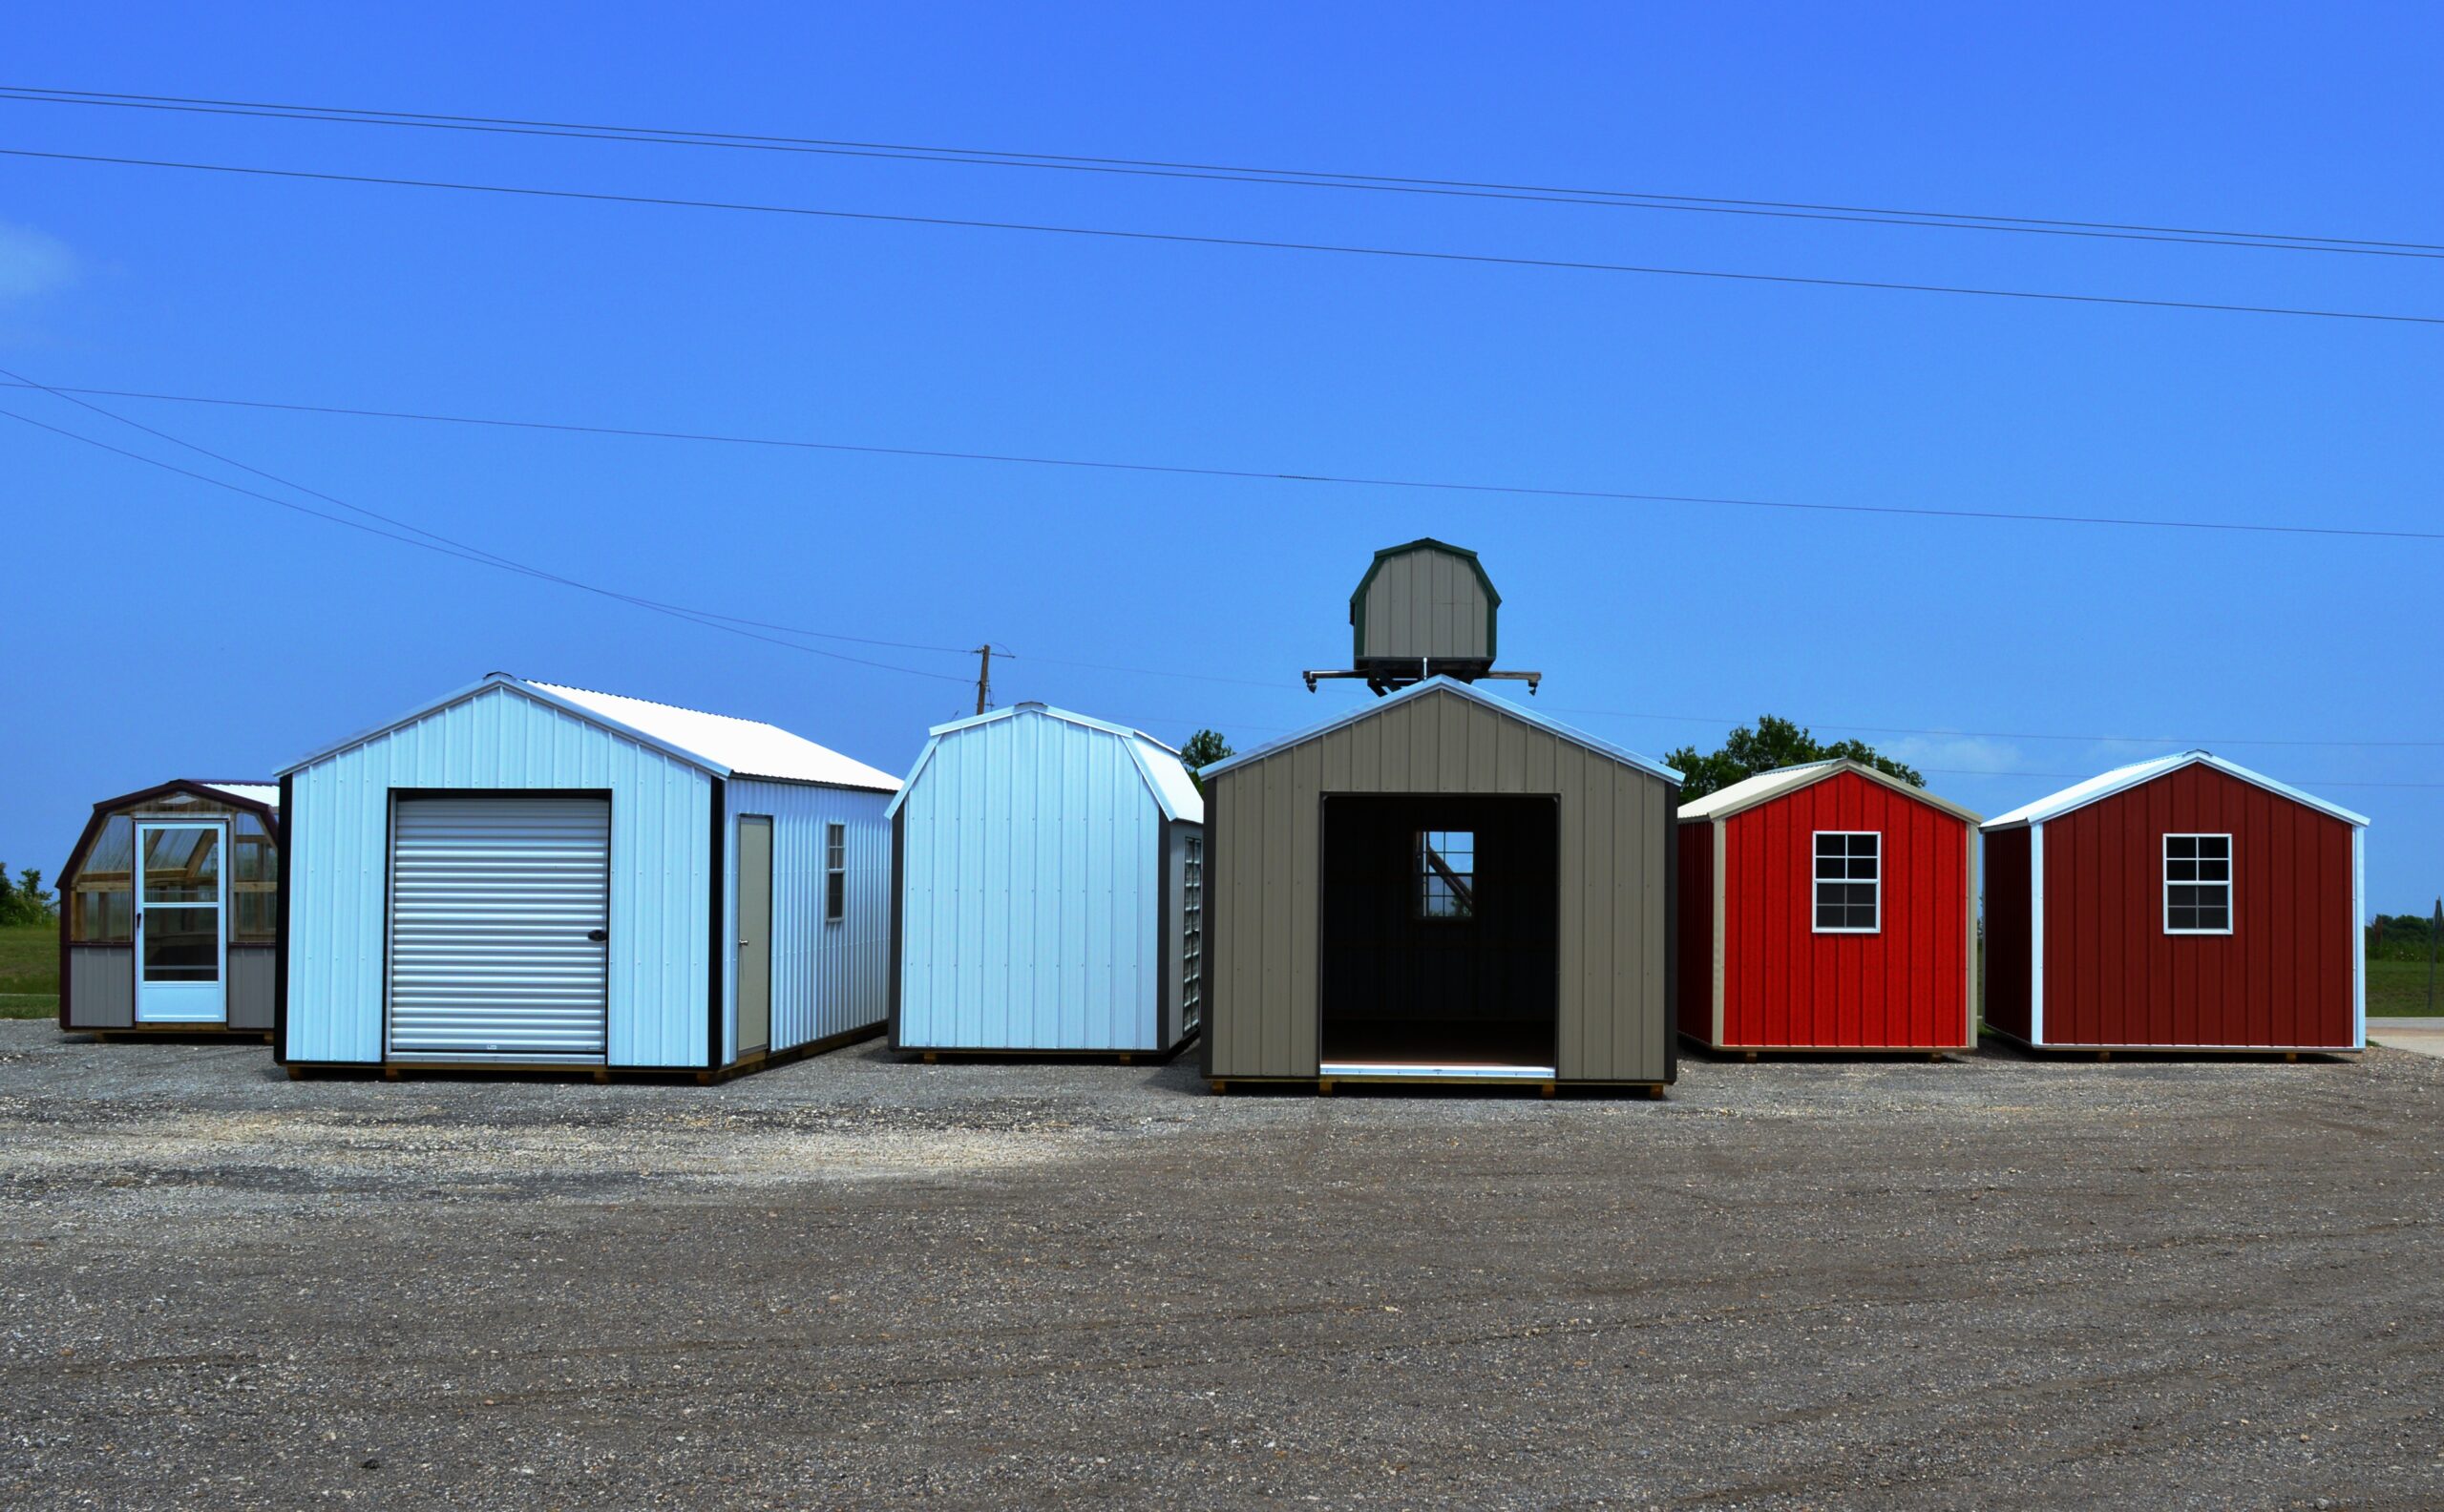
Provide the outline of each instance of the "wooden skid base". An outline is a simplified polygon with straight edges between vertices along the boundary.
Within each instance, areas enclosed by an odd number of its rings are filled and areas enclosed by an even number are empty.
[[[1569,1082],[1548,1079],[1495,1077],[1470,1078],[1443,1075],[1424,1077],[1370,1074],[1361,1076],[1298,1078],[1268,1077],[1227,1077],[1207,1079],[1211,1092],[1226,1095],[1233,1087],[1276,1087],[1311,1090],[1320,1096],[1332,1096],[1339,1086],[1460,1087],[1476,1096],[1494,1089],[1535,1090],[1544,1098],[1554,1098],[1563,1090],[1660,1099],[1665,1096],[1665,1082]]]
[[[189,1024],[144,1024],[106,1028],[62,1025],[61,1033],[90,1035],[100,1042],[171,1039],[181,1040],[210,1039],[217,1040],[258,1040],[267,1045],[274,1041],[273,1031],[251,1028],[235,1028],[208,1023]]]
[[[300,1080],[309,1074],[378,1074],[386,1082],[427,1075],[448,1076],[523,1077],[568,1080],[587,1078],[600,1084],[617,1081],[689,1081],[706,1086],[749,1073],[773,1068],[875,1037],[884,1031],[880,1024],[847,1032],[779,1052],[756,1052],[716,1071],[680,1067],[619,1067],[470,1061],[342,1062],[291,1062],[285,1067],[291,1080]]]
[[[2285,1060],[2296,1062],[2304,1056],[2349,1058],[2362,1054],[2365,1047],[2286,1045],[2067,1044],[2034,1042],[2007,1031],[1987,1027],[1985,1034],[2040,1056],[2087,1057],[2105,1062],[2118,1056],[2249,1059],[2282,1057]]]
[[[914,1058],[925,1064],[936,1064],[947,1060],[1079,1061],[1126,1065],[1169,1063],[1197,1042],[1198,1035],[1192,1034],[1166,1049],[1114,1050],[1075,1050],[1024,1047],[929,1047],[901,1044],[893,1046],[894,1054]]]

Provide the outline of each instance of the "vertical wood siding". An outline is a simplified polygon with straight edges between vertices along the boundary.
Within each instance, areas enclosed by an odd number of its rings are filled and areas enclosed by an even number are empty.
[[[772,823],[772,954],[770,1051],[775,1054],[828,1038],[878,1026],[887,1018],[892,895],[891,827],[884,815],[890,793],[735,778],[727,785],[730,825],[746,814],[769,815]],[[826,922],[826,825],[836,822],[845,826],[847,890],[842,921]],[[734,961],[724,962],[724,1061],[738,1058],[737,974]],[[737,846],[726,846],[725,940],[737,940]]]
[[[612,792],[611,892],[607,1063],[618,1067],[702,1067],[706,1060],[709,910],[710,777],[700,769],[496,683],[406,725],[325,758],[292,774],[288,991],[285,1057],[300,1061],[379,1062],[384,1057],[383,1009],[390,794],[396,788],[588,788]]]
[[[1724,1043],[1731,1047],[1949,1048],[1970,1044],[1968,979],[1971,825],[1958,816],[1852,772],[1842,772],[1727,817]],[[1813,927],[1814,834],[1821,830],[1874,831],[1881,835],[1881,927],[1873,934],[1818,934]]]
[[[1560,916],[1557,1074],[1566,1081],[1662,1082],[1670,1075],[1667,894],[1673,857],[1671,786],[1662,779],[1448,692],[1438,691],[1386,706],[1380,712],[1218,775],[1208,785],[1209,878],[1207,1026],[1212,1077],[1316,1077],[1321,799],[1327,793],[1533,793],[1558,796]]]
[[[2352,913],[2352,825],[2208,766],[2195,764],[2046,822],[2044,829],[2043,1042],[2054,1045],[2350,1047],[2356,1044],[2354,989],[2357,937]],[[2163,930],[2162,835],[2190,832],[2232,834],[2232,934],[2169,935]]]
[[[1384,559],[1367,586],[1360,607],[1360,654],[1367,657],[1485,659],[1493,655],[1488,643],[1489,605],[1477,571],[1463,557],[1424,548]]]

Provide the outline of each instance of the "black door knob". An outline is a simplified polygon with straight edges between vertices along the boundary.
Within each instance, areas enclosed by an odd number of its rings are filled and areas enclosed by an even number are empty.
[[[588,931],[586,938],[592,942],[607,942],[607,930],[598,928]]]

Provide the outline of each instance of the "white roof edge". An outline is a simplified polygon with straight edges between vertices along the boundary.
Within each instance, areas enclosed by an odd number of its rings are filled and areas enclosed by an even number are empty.
[[[507,673],[495,672],[478,681],[419,705],[385,723],[318,749],[280,769],[279,775],[284,777],[372,741],[437,712],[472,699],[493,688],[507,688],[640,743],[721,778],[733,775],[730,768],[697,752],[677,746]]]
[[[1372,716],[1398,704],[1438,691],[1446,691],[1614,760],[1655,775],[1676,786],[1683,782],[1683,774],[1668,766],[1450,678],[1434,676],[1369,704],[1198,769],[1198,777],[1207,779],[1280,752]]]
[[[1991,831],[2038,825],[2193,765],[2205,765],[2235,778],[2289,799],[2356,827],[2368,827],[2371,821],[2365,816],[2200,748],[2169,756],[2155,758],[2108,770],[1985,822],[1981,829]]]
[[[1982,816],[1959,804],[1851,758],[1836,757],[1757,773],[1681,807],[1678,817],[1691,822],[1727,818],[1847,771],[1877,783],[1902,794],[1926,803],[1977,827],[1985,824]]]
[[[1122,736],[1146,740],[1177,756],[1177,749],[1140,729],[1036,701],[993,709],[929,727],[929,735],[938,736],[1029,713],[1061,720]]]

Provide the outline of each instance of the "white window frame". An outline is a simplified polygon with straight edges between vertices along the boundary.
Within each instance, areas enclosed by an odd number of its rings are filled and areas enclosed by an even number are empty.
[[[1414,832],[1411,914],[1414,918],[1426,923],[1463,925],[1473,922],[1477,913],[1476,892],[1478,874],[1475,866],[1477,831],[1473,829],[1420,830]],[[1427,904],[1429,881],[1436,876],[1429,855],[1444,855],[1443,850],[1430,845],[1429,835],[1467,835],[1467,870],[1464,874],[1451,868],[1455,876],[1464,876],[1464,882],[1456,886],[1447,880],[1443,883],[1450,892],[1450,911],[1436,914]]]
[[[2231,935],[2236,919],[2236,861],[2234,836],[2228,832],[2165,832],[2160,840],[2160,919],[2165,935]],[[2177,884],[2169,873],[2173,859],[2169,848],[2175,839],[2219,839],[2224,841],[2224,878],[2218,882],[2187,880]],[[2220,929],[2176,928],[2171,921],[2171,890],[2175,885],[2223,888],[2225,925]]]
[[[1829,934],[1876,934],[1881,933],[1882,912],[1881,890],[1883,874],[1883,830],[1812,830],[1810,856],[1811,872],[1810,915],[1812,933]],[[1847,886],[1854,882],[1846,875],[1848,855],[1847,839],[1865,835],[1876,840],[1876,876],[1872,879],[1875,923],[1869,926],[1825,926],[1821,922],[1822,901],[1818,890],[1829,880]],[[1844,877],[1829,879],[1818,876],[1816,870],[1819,859],[1817,841],[1827,834],[1844,836]]]
[[[825,829],[825,921],[827,925],[845,922],[848,905],[846,825],[839,822],[827,822]],[[835,888],[833,877],[840,878]],[[836,898],[837,908],[832,907]]]

